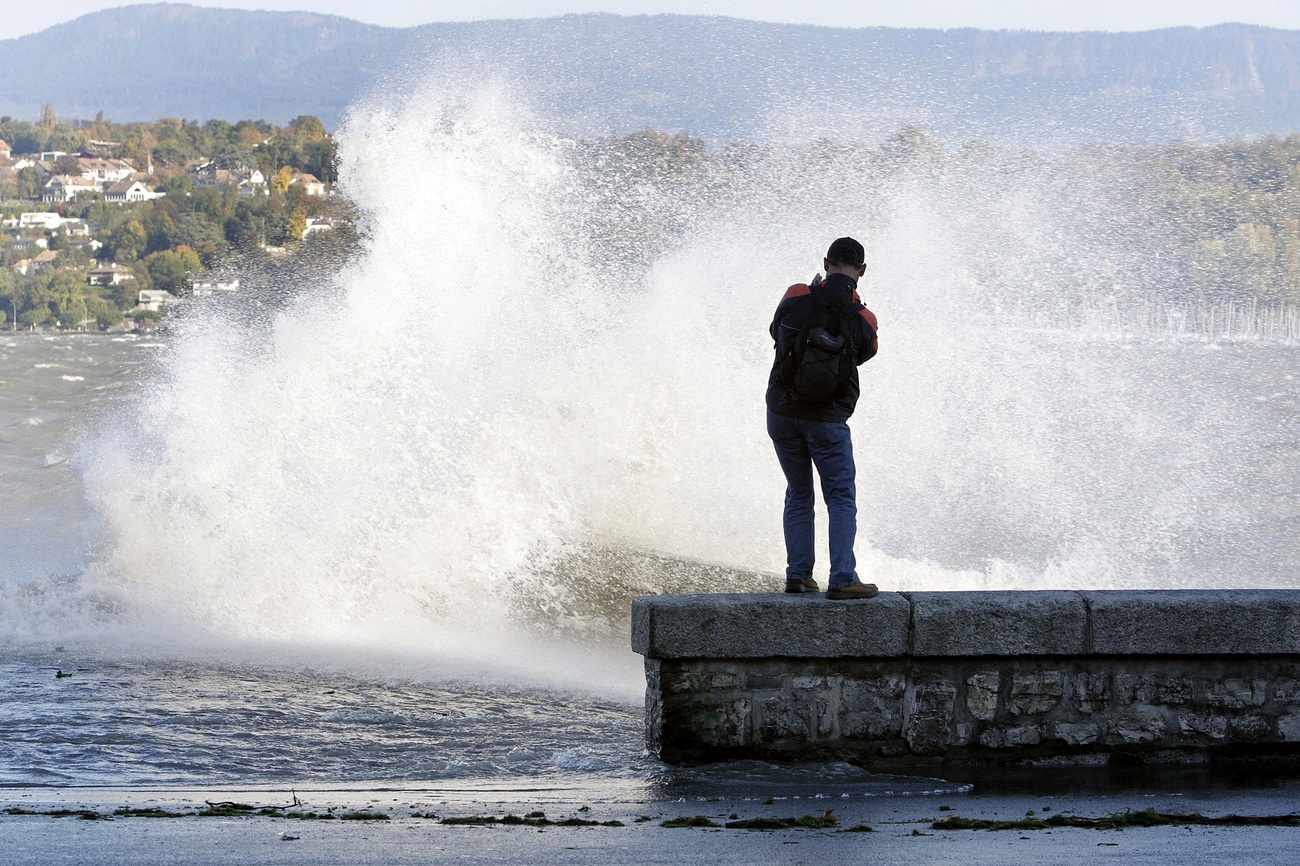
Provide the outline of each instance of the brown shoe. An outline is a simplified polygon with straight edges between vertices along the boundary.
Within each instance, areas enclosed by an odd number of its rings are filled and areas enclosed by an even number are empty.
[[[868,583],[856,582],[848,586],[827,590],[826,598],[832,600],[847,600],[872,598],[878,594],[878,589],[876,585]]]
[[[805,579],[795,581],[791,580],[787,580],[785,587],[784,592],[789,593],[815,593],[820,591],[819,585],[811,578],[803,578]]]

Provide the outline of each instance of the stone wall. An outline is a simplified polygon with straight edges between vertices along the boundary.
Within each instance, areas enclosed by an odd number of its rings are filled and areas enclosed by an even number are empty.
[[[1013,592],[884,594],[870,601],[828,602],[824,598],[781,594],[667,596],[636,599],[633,606],[633,647],[647,658],[646,736],[649,747],[670,763],[731,757],[852,757],[884,770],[947,762],[1106,761],[1117,755],[1136,759],[1300,752],[1300,591],[1123,591],[1117,592]]]

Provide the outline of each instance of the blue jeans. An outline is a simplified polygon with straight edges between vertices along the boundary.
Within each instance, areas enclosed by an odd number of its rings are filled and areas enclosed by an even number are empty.
[[[799,580],[811,577],[815,559],[814,494],[813,467],[817,470],[829,517],[830,589],[842,588],[858,581],[853,547],[856,533],[856,497],[855,470],[850,431],[846,423],[808,420],[783,416],[767,411],[768,430],[787,481],[783,520],[783,526],[787,555],[786,580]]]

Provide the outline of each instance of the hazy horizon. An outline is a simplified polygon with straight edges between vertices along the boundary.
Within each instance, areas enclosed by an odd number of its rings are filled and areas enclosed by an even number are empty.
[[[361,7],[347,0],[200,0],[180,5],[285,12],[293,11],[335,15],[369,24],[397,28],[456,21],[541,18],[577,13],[716,15],[756,21],[854,28],[878,27],[953,29],[1021,30],[1045,32],[1134,32],[1187,26],[1205,27],[1231,23],[1300,30],[1300,4],[1267,0],[1167,2],[1139,4],[1109,0],[1085,5],[1012,0],[992,7],[949,0],[921,0],[905,5],[870,0],[847,9],[831,0],[806,0],[802,2],[746,2],[742,0],[511,0],[445,0],[432,9],[429,4],[398,0],[373,0]],[[38,6],[15,8],[0,20],[0,40],[32,34],[98,11],[137,4],[97,0],[68,0],[55,11]]]

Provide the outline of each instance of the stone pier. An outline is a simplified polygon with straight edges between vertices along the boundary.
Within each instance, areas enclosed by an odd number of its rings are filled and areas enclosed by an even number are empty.
[[[819,595],[731,594],[641,597],[633,600],[632,646],[646,658],[646,744],[664,760],[674,764],[742,757],[783,758],[844,757],[885,770],[949,763],[1101,763],[1113,760],[1201,760],[1215,756],[1300,755],[1300,590],[1236,590],[1224,591],[886,592],[869,601],[832,602]]]

